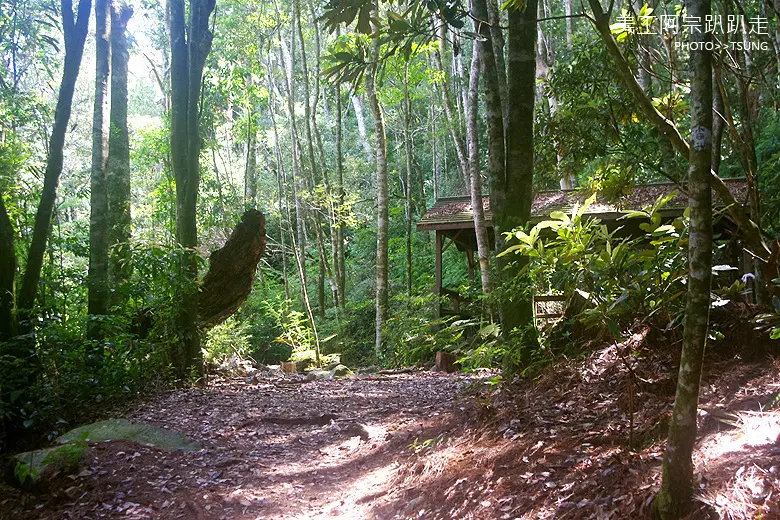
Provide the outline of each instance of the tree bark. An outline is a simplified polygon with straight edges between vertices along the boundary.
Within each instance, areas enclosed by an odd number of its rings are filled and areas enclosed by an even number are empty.
[[[211,253],[209,260],[209,269],[201,284],[201,293],[199,299],[199,326],[204,327],[212,326],[222,322],[235,312],[244,302],[251,292],[258,264],[265,251],[265,216],[255,209],[250,209],[245,212],[223,247]]]
[[[468,189],[469,185],[468,160],[466,146],[463,140],[460,130],[461,127],[456,112],[456,108],[452,100],[450,92],[450,73],[449,75],[450,64],[448,59],[446,33],[446,26],[443,22],[439,30],[439,44],[434,53],[437,66],[442,73],[442,77],[441,84],[444,113],[448,129],[454,144],[459,169],[464,186]]]
[[[505,178],[497,183],[494,192],[497,198],[491,202],[497,249],[502,251],[506,244],[503,238],[503,233],[527,224],[530,217],[533,198],[534,150],[534,114],[536,62],[534,48],[536,40],[536,20],[537,0],[528,0],[524,10],[508,9],[508,87],[506,133],[506,153]],[[522,347],[525,356],[534,345],[535,334],[526,334],[526,329],[533,327],[533,305],[531,292],[527,292],[502,299],[500,306],[502,329],[507,337],[517,331],[523,334],[524,341]],[[505,255],[498,268],[507,281],[516,279],[522,268],[524,259],[509,263]]]
[[[175,357],[179,377],[185,377],[191,369],[201,375],[203,367],[197,319],[198,315],[197,260],[197,230],[196,209],[200,176],[199,161],[201,142],[199,131],[199,103],[203,69],[211,44],[213,36],[208,28],[208,20],[215,7],[215,0],[190,0],[189,22],[185,28],[184,0],[169,0],[171,55],[171,155],[176,184],[177,212],[176,227],[177,240],[186,251],[182,258],[180,266],[183,282],[178,288],[180,307],[178,315],[179,351]]]
[[[339,289],[339,306],[343,309],[346,303],[346,295],[345,291],[346,283],[345,259],[344,221],[342,213],[344,209],[345,195],[343,173],[342,130],[342,112],[341,89],[341,82],[337,81],[335,89],[336,101],[336,135],[335,139],[336,153],[337,197],[335,230],[337,250],[334,262],[337,266],[336,273],[337,281]]]
[[[109,98],[108,94],[110,63],[110,47],[108,27],[110,16],[110,4],[108,0],[95,0],[96,22],[95,34],[96,44],[96,68],[92,134],[92,158],[90,184],[90,237],[88,283],[88,315],[107,315],[108,307],[108,206],[107,183],[108,133],[109,129],[107,116]],[[90,322],[89,335],[95,339],[99,339],[101,335],[101,327],[95,322]]]
[[[115,3],[111,7],[111,99],[107,178],[109,246],[113,248],[109,256],[109,283],[112,288],[129,279],[132,268],[127,244],[130,240],[131,224],[130,148],[127,110],[128,88],[128,68],[129,54],[126,28],[133,11],[125,2]],[[120,303],[115,297],[109,299],[111,304],[116,305]]]
[[[257,201],[257,143],[256,130],[253,124],[254,111],[250,107],[247,120],[247,133],[246,140],[247,144],[244,183],[244,194],[245,204],[250,207],[254,207]]]
[[[48,147],[47,161],[41,198],[36,214],[32,237],[22,284],[18,297],[18,310],[23,313],[24,329],[31,330],[31,314],[37,291],[56,198],[56,194],[63,166],[63,153],[66,133],[71,114],[72,102],[88,29],[89,14],[91,9],[91,0],[79,0],[76,19],[74,19],[72,0],[61,0],[61,7],[65,45],[65,54],[63,72],[55,114],[55,119]]]
[[[17,265],[14,242],[14,229],[4,204],[2,193],[0,193],[0,342],[7,341],[17,335],[17,326],[15,308],[16,293],[15,288],[15,280]]]
[[[690,36],[691,42],[703,42],[702,48],[691,53],[690,63],[692,72],[690,101],[691,107],[691,133],[688,178],[690,218],[688,292],[684,322],[683,342],[674,408],[663,463],[662,484],[654,505],[662,520],[680,519],[689,510],[693,489],[693,472],[692,453],[696,438],[697,426],[696,422],[699,390],[704,353],[708,332],[712,252],[711,148],[712,126],[712,76],[711,51],[704,50],[704,45],[712,39],[710,33],[692,32]],[[710,0],[686,0],[686,8],[690,16],[704,18],[710,14]]]
[[[412,297],[413,287],[412,243],[412,224],[413,208],[412,185],[412,149],[410,129],[411,121],[411,107],[409,91],[409,60],[405,58],[404,65],[403,88],[403,131],[404,141],[405,177],[406,233],[406,270],[407,292],[408,296]]]
[[[470,194],[480,270],[483,294],[489,294],[492,289],[490,258],[490,250],[483,204],[479,148],[478,117],[478,97],[480,58],[479,44],[474,44],[469,76],[469,84],[466,102],[466,126],[468,153],[468,165],[470,181]]]
[[[377,241],[376,264],[376,292],[375,351],[378,357],[382,353],[384,344],[384,328],[388,312],[388,254],[389,232],[389,203],[386,141],[384,117],[379,101],[376,89],[377,72],[380,55],[380,40],[379,35],[375,34],[370,45],[370,53],[365,82],[366,91],[375,125],[375,139],[377,202]],[[372,22],[375,32],[379,31]]]

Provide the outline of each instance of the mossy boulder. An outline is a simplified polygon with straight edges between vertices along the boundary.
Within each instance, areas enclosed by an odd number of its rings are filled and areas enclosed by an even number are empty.
[[[330,370],[330,378],[333,379],[338,378],[353,377],[353,372],[349,368],[341,364],[337,365],[337,366]]]
[[[194,451],[200,449],[200,445],[183,434],[142,423],[132,423],[124,419],[111,419],[78,427],[57,438],[57,446],[17,454],[12,457],[6,471],[6,480],[12,485],[19,488],[34,491],[45,491],[49,486],[50,480],[59,475],[75,472],[89,450],[89,442],[103,442],[113,440],[128,440],[155,447],[167,451]]]
[[[58,437],[57,442],[61,444],[82,438],[90,442],[102,442],[112,440],[131,440],[143,444],[156,447],[163,450],[170,451],[180,450],[185,451],[195,451],[200,449],[200,445],[183,434],[143,423],[132,423],[124,419],[110,419],[76,428]]]

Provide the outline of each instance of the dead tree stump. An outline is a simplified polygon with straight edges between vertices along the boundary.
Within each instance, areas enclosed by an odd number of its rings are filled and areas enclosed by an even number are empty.
[[[436,363],[435,365],[438,371],[450,373],[457,371],[457,369],[455,366],[456,357],[450,353],[440,351],[436,353]]]

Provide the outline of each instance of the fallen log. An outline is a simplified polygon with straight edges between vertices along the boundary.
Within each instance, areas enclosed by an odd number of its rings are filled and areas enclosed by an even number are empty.
[[[251,208],[245,212],[223,247],[213,252],[209,259],[209,270],[201,282],[201,291],[199,297],[199,324],[201,328],[211,327],[224,321],[239,309],[250,294],[259,262],[265,251],[265,217],[260,211]]]

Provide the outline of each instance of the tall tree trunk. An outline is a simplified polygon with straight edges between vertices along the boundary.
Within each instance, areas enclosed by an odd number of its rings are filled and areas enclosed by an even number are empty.
[[[295,207],[296,233],[296,241],[304,277],[303,285],[306,279],[306,244],[305,209],[302,203],[301,198],[305,183],[300,170],[300,158],[298,133],[295,115],[295,83],[293,78],[295,67],[295,17],[293,17],[290,38],[290,49],[288,53],[280,34],[280,48],[285,61],[287,100],[287,107],[290,120],[289,126],[291,143],[292,177],[292,184]]]
[[[411,108],[408,84],[409,80],[409,61],[407,58],[404,62],[403,91],[403,125],[405,168],[406,175],[405,180],[406,225],[406,263],[407,293],[411,298],[413,287],[412,248],[412,224],[413,208],[412,185],[412,148],[410,131],[411,119]]]
[[[180,268],[184,282],[178,289],[180,306],[178,320],[181,350],[176,357],[179,376],[184,378],[191,369],[201,375],[203,367],[199,333],[197,326],[198,303],[197,276],[197,229],[196,210],[200,176],[199,163],[201,140],[199,129],[199,101],[204,64],[211,47],[213,36],[208,27],[208,20],[215,7],[215,0],[190,0],[189,22],[185,28],[184,0],[169,0],[171,53],[171,81],[172,85],[171,102],[171,153],[173,170],[176,178],[177,217],[176,228],[177,240],[188,252],[182,256]]]
[[[496,39],[493,29],[488,27],[485,23],[477,23],[478,32],[482,38],[478,42],[482,75],[484,80],[488,143],[488,183],[492,210],[498,206],[492,201],[497,201],[500,205],[504,195],[503,191],[506,177],[506,158],[504,108],[502,103],[500,73],[503,63],[503,55],[499,67],[498,50],[494,43]],[[493,17],[488,9],[493,0],[473,0],[473,10],[472,15],[477,22],[490,18],[492,24]],[[497,249],[502,245],[496,232],[495,245]],[[504,267],[503,260],[496,258],[497,266]],[[498,269],[498,279],[503,280],[504,274]]]
[[[72,0],[61,0],[65,53],[63,71],[55,114],[55,119],[48,147],[47,161],[41,198],[36,214],[32,237],[21,288],[18,295],[18,308],[22,315],[25,330],[31,330],[31,314],[37,291],[56,198],[56,194],[63,166],[63,152],[68,123],[70,119],[73,97],[84,48],[92,0],[80,0],[77,9],[77,16],[74,20]]]
[[[496,200],[491,199],[494,227],[498,250],[503,250],[505,244],[503,233],[527,224],[530,217],[533,198],[534,150],[534,113],[536,64],[534,48],[536,40],[536,20],[537,0],[528,0],[524,10],[508,9],[508,92],[507,103],[505,176],[502,182],[496,183]],[[533,328],[533,307],[532,296],[530,292],[501,299],[500,308],[502,327],[508,337],[515,329],[523,335],[523,353],[526,358],[537,337],[528,330]],[[498,265],[505,281],[513,280],[519,275],[525,259],[509,263],[505,259]]]
[[[297,22],[298,37],[301,53],[301,69],[303,76],[303,87],[305,118],[305,126],[307,145],[306,147],[310,171],[309,194],[314,201],[317,186],[322,182],[325,189],[326,198],[329,198],[328,184],[325,180],[324,160],[319,164],[315,157],[315,144],[316,140],[312,129],[315,115],[312,106],[309,83],[309,72],[305,41],[303,37],[300,8],[298,1],[293,0],[293,8]],[[325,280],[326,274],[334,297],[337,301],[337,290],[335,280],[327,257],[321,212],[316,208],[312,213],[319,258],[319,268],[317,290],[318,314],[321,318],[325,317]]]
[[[92,158],[90,184],[90,235],[88,285],[88,313],[93,316],[108,314],[108,218],[107,171],[109,126],[107,117],[109,98],[108,94],[110,63],[110,47],[108,25],[110,18],[110,2],[106,0],[95,0],[96,22],[95,34],[96,44],[96,59],[95,96],[93,114],[92,139]],[[99,339],[102,333],[98,322],[90,321],[89,335],[95,339]]]
[[[492,289],[490,258],[490,249],[484,211],[483,205],[481,171],[480,164],[478,122],[478,97],[480,58],[479,45],[475,42],[473,48],[472,59],[470,68],[468,93],[466,103],[466,127],[468,151],[468,163],[470,182],[470,194],[481,276],[482,289],[484,294],[489,294]],[[477,23],[474,28],[478,30]]]
[[[283,280],[285,291],[285,298],[289,301],[290,295],[287,262],[287,252],[285,248],[284,230],[282,222],[286,214],[288,221],[288,229],[292,229],[289,219],[290,212],[285,195],[284,187],[287,183],[287,179],[284,168],[283,158],[275,113],[275,91],[273,83],[270,62],[270,48],[269,55],[266,65],[266,77],[269,95],[268,105],[274,137],[274,143],[276,162],[278,201],[280,216],[280,248],[281,252]]]
[[[506,112],[507,102],[507,79],[506,62],[504,54],[505,44],[504,34],[501,28],[501,19],[499,10],[497,0],[486,0],[486,5],[488,18],[490,25],[490,29],[492,52],[494,59],[498,94],[505,123],[507,116]],[[484,27],[480,27],[480,33],[487,39],[487,32]]]
[[[250,106],[248,113],[247,121],[246,150],[246,159],[244,181],[244,201],[247,206],[254,207],[257,201],[257,139],[255,126],[253,124],[254,112]]]
[[[574,21],[572,17],[572,0],[564,0],[564,4],[566,20],[566,39],[567,47],[571,48],[573,41],[573,29]]]
[[[361,99],[356,95],[352,95],[351,100],[354,110],[357,123],[360,141],[366,155],[367,163],[374,163],[374,151],[367,139],[367,133],[365,125],[363,106]]]
[[[380,48],[381,44],[379,36],[375,34],[371,42],[368,69],[365,78],[366,92],[374,121],[376,144],[375,150],[376,158],[377,216],[376,288],[376,316],[375,329],[376,335],[375,350],[378,357],[382,353],[384,344],[384,328],[388,312],[388,255],[389,233],[389,205],[386,139],[384,118],[376,90],[377,71],[380,57]],[[374,26],[374,32],[379,31]]]
[[[337,81],[335,89],[336,101],[336,135],[335,139],[336,153],[337,196],[336,227],[335,231],[336,235],[337,253],[334,262],[337,266],[336,274],[339,288],[339,305],[343,308],[346,304],[346,295],[345,291],[346,283],[345,260],[344,220],[342,214],[344,210],[345,196],[343,173],[342,128],[342,115],[341,82]]]
[[[689,510],[693,489],[693,469],[692,456],[697,430],[697,407],[704,352],[708,333],[712,252],[711,149],[712,125],[712,74],[711,51],[705,50],[707,42],[711,42],[711,33],[691,32],[690,37],[691,43],[702,43],[701,48],[691,54],[690,61],[692,73],[690,101],[691,109],[691,131],[688,178],[690,222],[688,290],[684,323],[683,344],[674,406],[663,464],[661,489],[655,499],[655,508],[663,520],[680,519]],[[710,0],[686,0],[688,15],[703,19],[711,13]]]
[[[109,257],[109,278],[111,287],[115,287],[129,278],[132,267],[128,248],[116,246],[129,243],[131,231],[131,201],[129,133],[127,116],[128,86],[128,68],[129,54],[126,28],[133,11],[126,3],[113,2],[111,8],[111,96],[110,123],[107,180],[109,246],[114,248]],[[115,305],[121,303],[112,298],[111,303]]]
[[[442,73],[441,89],[446,123],[454,144],[458,165],[464,187],[469,190],[469,183],[468,160],[466,146],[460,131],[461,127],[450,92],[450,66],[446,34],[446,24],[442,23],[439,32],[439,44],[434,54],[437,67]]]
[[[17,335],[17,327],[15,309],[15,300],[16,296],[15,285],[15,280],[17,265],[14,242],[14,228],[6,209],[2,193],[0,193],[0,343],[9,340]]]

